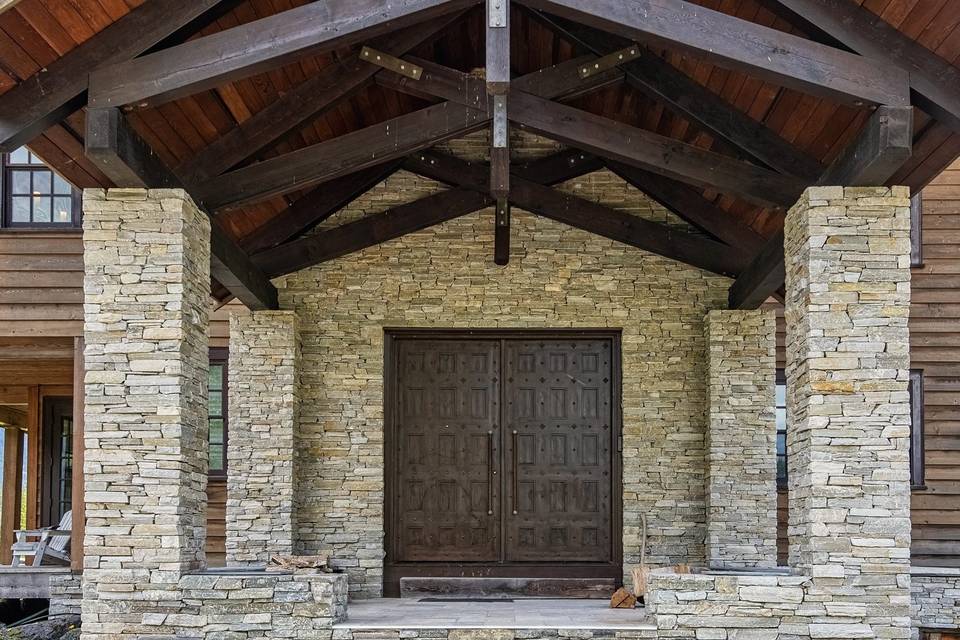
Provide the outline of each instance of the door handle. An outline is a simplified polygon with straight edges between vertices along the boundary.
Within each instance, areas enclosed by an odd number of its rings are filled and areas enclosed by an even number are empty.
[[[492,508],[494,495],[494,477],[496,473],[494,469],[494,431],[490,430],[488,433],[488,516],[492,516],[494,512]]]
[[[518,470],[518,430],[512,430],[512,462],[513,484],[513,516],[518,514],[519,493]]]

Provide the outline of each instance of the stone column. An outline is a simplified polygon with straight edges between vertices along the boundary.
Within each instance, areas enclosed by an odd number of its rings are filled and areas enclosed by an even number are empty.
[[[85,428],[84,488],[85,506],[83,636],[86,640],[117,639],[151,636],[164,630],[151,615],[179,608],[178,580],[183,573],[203,567],[206,524],[208,321],[210,283],[209,220],[182,190],[113,189],[108,191],[87,189],[84,194]]]
[[[776,329],[774,313],[769,311],[717,311],[707,314],[705,326],[708,355],[708,408],[706,501],[707,513],[706,553],[709,567],[720,568],[776,567],[777,562],[776,426],[775,421]]]
[[[246,315],[234,314],[230,321],[230,346],[228,376],[230,421],[228,451],[226,525],[226,544],[227,564],[233,566],[266,563],[272,554],[291,554],[295,552],[296,527],[295,492],[295,460],[298,428],[300,341],[297,314],[287,311],[261,311]]]
[[[909,442],[910,414],[908,401],[910,273],[910,200],[906,188],[863,188],[817,187],[808,189],[787,215],[785,232],[786,286],[788,445],[791,565],[814,578],[808,597],[811,635],[818,638],[906,638],[910,636],[910,541]]]

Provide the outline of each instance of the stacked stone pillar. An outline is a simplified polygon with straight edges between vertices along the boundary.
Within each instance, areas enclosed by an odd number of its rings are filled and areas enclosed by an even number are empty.
[[[776,326],[773,312],[715,310],[707,315],[705,323],[708,363],[708,408],[706,501],[707,515],[706,555],[709,567],[731,569],[775,567],[777,563],[776,427],[775,420]]]
[[[909,195],[905,188],[863,188],[817,187],[808,189],[787,216],[785,233],[789,481],[791,565],[814,578],[806,599],[813,638],[907,638],[910,634],[909,584],[910,552],[909,439],[910,419],[908,394],[910,274]]]
[[[178,582],[182,575],[203,566],[206,525],[208,318],[210,284],[209,221],[182,190],[113,189],[84,191],[85,329],[85,507],[83,633],[84,640],[166,637],[165,613],[175,613],[180,607]]]
[[[260,311],[247,315],[235,314],[230,320],[230,347],[228,375],[230,418],[226,519],[226,551],[228,566],[265,564],[273,554],[290,555],[296,551],[295,462],[298,429],[300,340],[297,315],[286,311]]]

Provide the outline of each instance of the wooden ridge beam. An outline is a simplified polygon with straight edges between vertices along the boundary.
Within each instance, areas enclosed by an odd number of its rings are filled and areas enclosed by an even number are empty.
[[[521,92],[514,91],[510,103],[510,118],[522,127],[610,159],[651,171],[683,182],[738,195],[763,206],[784,207],[794,203],[807,183],[799,179],[782,175],[766,169],[600,116]]]
[[[388,5],[381,0],[329,0],[304,5],[139,58],[102,67],[90,75],[89,101],[95,107],[134,105],[140,107],[153,106],[239,79],[276,68],[304,56],[319,54],[443,15],[460,11],[474,4],[477,0],[396,0]]]
[[[818,184],[828,186],[873,186],[885,184],[911,155],[912,131],[912,107],[879,107],[860,134],[827,169]],[[784,252],[784,235],[782,231],[768,241],[729,290],[729,305],[731,309],[746,308],[756,308],[783,286],[785,277]]]
[[[85,104],[89,71],[100,66],[130,59],[159,43],[220,4],[220,0],[154,0],[141,5],[35,74],[23,81],[0,97],[0,151],[9,152],[29,142]]]
[[[261,225],[240,243],[249,254],[255,254],[296,238],[317,226],[378,184],[390,177],[400,167],[401,161],[397,160],[372,167],[331,181],[314,189],[291,204],[285,211]]]
[[[482,209],[494,203],[488,194],[466,189],[456,189],[437,193],[379,214],[374,214],[321,233],[296,240],[263,252],[253,257],[254,262],[265,272],[275,277],[296,271],[359,251]]]
[[[449,100],[348,134],[223,174],[195,187],[196,196],[211,210],[230,209],[284,193],[328,181],[386,161],[400,158],[443,141],[465,135],[488,125],[490,121],[489,97],[483,80],[439,65],[408,56],[404,59],[422,66],[425,72],[415,84],[416,90]],[[547,97],[578,95],[587,87],[606,86],[612,75],[604,74],[586,79],[578,78],[573,60],[514,80],[513,86],[543,90]],[[409,79],[384,70],[379,73],[396,80],[396,87],[410,87]]]
[[[749,158],[782,173],[813,181],[821,175],[823,167],[819,161],[801,150],[769,128],[738,109],[663,59],[640,46],[639,57],[621,65],[627,84],[658,101]],[[600,55],[608,54],[630,44],[628,40],[593,29],[585,25],[532,11],[530,13],[562,37],[584,50]]]
[[[685,221],[725,243],[751,256],[766,242],[764,237],[707,199],[698,191],[682,183],[622,163],[608,162],[607,166],[611,171]]]
[[[87,154],[118,187],[161,188],[182,188],[180,181],[163,163],[144,140],[134,132],[118,108],[105,109],[91,109],[87,112],[85,141]],[[214,218],[211,222],[211,275],[252,310],[278,309],[277,290],[251,261],[249,257],[224,231]]]
[[[609,208],[605,206],[513,175],[510,201],[512,205],[541,216],[653,253],[716,273],[731,275],[738,273],[746,264],[745,254],[724,244]],[[482,193],[488,189],[488,167],[483,163],[473,163],[435,152],[417,154],[406,161],[403,168],[429,178]]]
[[[801,24],[809,23],[859,54],[908,72],[913,103],[954,131],[960,133],[960,69],[909,37],[866,8],[849,0],[772,0],[795,16],[789,21]]]
[[[624,0],[517,0],[525,4],[632,40],[689,52],[701,59],[803,92],[858,106],[868,104],[903,106],[909,104],[909,89],[907,73],[889,65],[766,27],[695,4],[678,0],[646,0],[642,3]]]
[[[381,69],[364,61],[356,54],[342,61],[330,64],[213,142],[177,168],[176,172],[189,184],[196,184],[217,176],[241,163],[305,123],[330,111],[371,82]],[[460,18],[460,14],[449,15],[384,36],[374,41],[371,45],[395,56],[401,56],[434,37]]]

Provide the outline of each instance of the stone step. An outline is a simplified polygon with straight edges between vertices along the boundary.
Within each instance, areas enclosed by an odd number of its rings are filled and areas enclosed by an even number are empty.
[[[608,599],[618,587],[613,578],[543,578],[501,577],[405,577],[400,580],[400,598],[437,598],[448,599],[481,598],[489,599],[504,598],[579,598]]]

